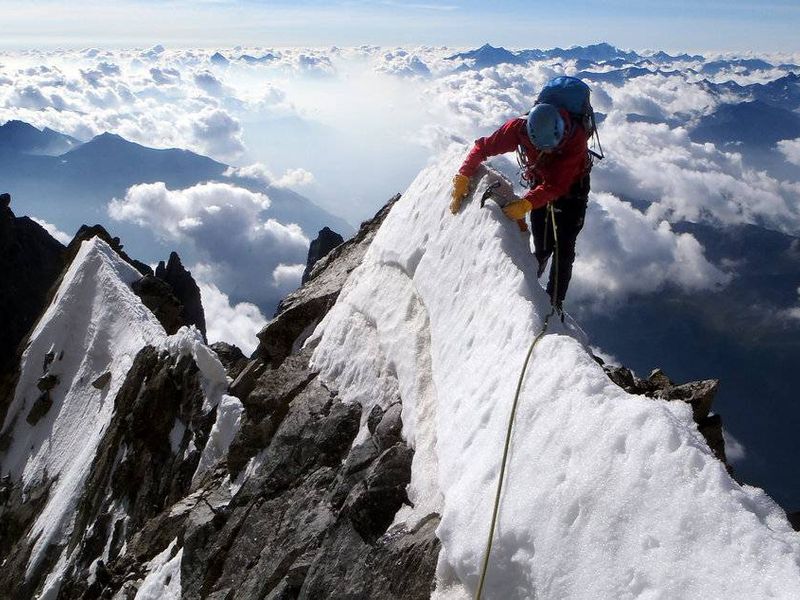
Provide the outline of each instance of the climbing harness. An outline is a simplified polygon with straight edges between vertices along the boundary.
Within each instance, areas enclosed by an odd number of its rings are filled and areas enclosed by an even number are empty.
[[[556,304],[553,298],[558,298],[558,240],[553,203],[548,203],[548,215],[552,224],[554,243],[553,265],[555,278],[554,294],[551,298],[551,310],[545,319],[541,330],[533,340],[527,352],[518,380],[509,418],[497,486],[489,533],[484,554],[478,588],[475,596],[475,600],[481,599],[486,577],[496,524],[499,512],[500,502],[510,446],[511,436],[520,394],[523,382],[534,348],[546,333],[550,319],[556,312]]]

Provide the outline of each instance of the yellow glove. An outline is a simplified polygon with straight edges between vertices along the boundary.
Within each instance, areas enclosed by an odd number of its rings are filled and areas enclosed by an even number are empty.
[[[503,209],[504,214],[510,219],[515,220],[519,220],[524,219],[525,215],[532,210],[532,206],[530,202],[524,199],[520,199],[506,205]]]
[[[459,173],[454,176],[452,181],[453,187],[451,195],[452,199],[449,207],[452,214],[456,214],[460,209],[461,205],[469,190],[469,177]]]

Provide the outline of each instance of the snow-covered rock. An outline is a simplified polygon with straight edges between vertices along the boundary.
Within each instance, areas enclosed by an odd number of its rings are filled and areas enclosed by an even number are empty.
[[[79,597],[85,588],[103,590],[96,576],[102,564],[119,556],[136,532],[166,506],[182,499],[191,489],[191,485],[209,476],[224,457],[239,425],[242,403],[227,393],[229,381],[224,367],[196,327],[183,327],[171,337],[131,288],[143,275],[98,236],[82,241],[52,300],[31,333],[19,367],[19,376],[1,432],[0,469],[4,491],[0,500],[0,528],[12,535],[0,541],[7,552],[0,577],[0,596]],[[158,535],[149,535],[134,546],[138,559],[147,561],[162,550]],[[179,590],[179,580],[168,587]]]
[[[465,148],[454,148],[418,176],[401,199],[395,198],[357,233],[319,262],[306,285],[286,298],[260,336],[260,347],[250,359],[219,345],[222,361],[193,326],[169,336],[130,288],[139,275],[103,241],[84,241],[54,300],[29,338],[17,388],[0,437],[0,531],[12,531],[12,540],[1,538],[0,597],[86,597],[397,598],[410,600],[470,598],[475,591],[487,536],[509,410],[522,361],[551,306],[536,278],[528,240],[491,202],[481,210],[477,201],[488,182],[481,179],[457,218],[447,211],[450,181]],[[796,598],[800,592],[800,542],[778,507],[762,491],[737,484],[709,448],[694,419],[706,419],[716,382],[676,387],[660,372],[641,382],[624,370],[604,372],[588,349],[585,334],[569,319],[551,324],[535,351],[523,385],[484,598]],[[626,393],[641,385],[658,400]]]
[[[556,325],[537,345],[523,384],[500,513],[484,596],[488,598],[800,598],[800,537],[790,527],[782,510],[762,490],[736,484],[699,434],[688,405],[654,401],[628,394],[612,383],[567,326]],[[538,283],[528,242],[494,205],[477,208],[483,181],[457,218],[447,210],[450,181],[465,150],[460,147],[420,174],[388,216],[363,260],[310,340],[317,345],[311,362],[343,401],[362,404],[362,428],[357,441],[369,438],[367,417],[375,405],[385,407],[402,397],[403,434],[415,450],[409,494],[415,509],[401,511],[396,520],[412,524],[433,510],[441,513],[437,598],[466,598],[475,592],[484,551],[511,401],[527,348],[541,328],[550,303]]]
[[[74,511],[102,435],[111,418],[114,398],[138,352],[146,344],[158,342],[165,337],[164,330],[129,287],[142,276],[97,237],[83,243],[66,274],[55,297],[34,329],[22,358],[19,380],[2,429],[11,441],[1,457],[0,473],[20,483],[23,495],[37,494],[48,488],[47,499],[27,536],[32,545],[27,574],[34,573],[50,545],[60,545],[71,530]],[[33,424],[26,418],[37,403],[48,402],[52,403],[48,410]],[[43,392],[37,382],[49,374],[58,382],[52,389]],[[91,384],[107,371],[111,373],[110,381],[100,390]]]

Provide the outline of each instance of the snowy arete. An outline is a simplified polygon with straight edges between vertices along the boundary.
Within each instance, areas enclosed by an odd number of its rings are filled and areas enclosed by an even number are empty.
[[[437,554],[405,552],[422,538],[439,553],[433,597],[438,600],[470,599],[478,586],[511,404],[526,352],[551,306],[538,281],[527,237],[491,202],[482,210],[477,200],[488,184],[480,177],[457,218],[448,212],[449,183],[466,149],[454,148],[420,174],[391,210],[330,310],[292,360],[243,359],[241,375],[231,375],[195,328],[183,328],[171,337],[130,287],[141,275],[98,238],[83,242],[50,304],[29,336],[0,436],[0,497],[14,494],[14,513],[24,524],[9,556],[0,557],[0,580],[39,598],[82,597],[84,590],[152,600],[203,597],[341,597],[338,575],[359,571],[371,585],[378,563],[405,586],[417,566],[427,560],[415,598],[427,597]],[[535,349],[523,383],[483,598],[501,599],[800,599],[800,536],[792,531],[782,510],[759,489],[738,485],[709,449],[686,403],[658,401],[628,394],[610,380],[589,352],[585,334],[570,319],[552,324]],[[363,466],[365,442],[381,442],[381,427],[369,423],[377,405],[397,438],[396,415],[401,412],[404,439],[414,450],[406,507],[399,498],[384,515],[399,527],[381,528],[379,542],[363,537],[332,499],[341,487],[340,507],[367,487],[365,480],[342,477],[350,460]],[[325,306],[357,259],[333,269],[341,278],[319,276],[314,306]],[[311,332],[322,311],[296,329],[291,344]],[[395,445],[371,457],[370,474]],[[404,449],[402,493],[411,454],[402,442]],[[257,367],[250,389],[240,382]],[[348,598],[387,597],[353,591]]]
[[[84,241],[65,274],[52,301],[32,332],[22,357],[18,384],[0,434],[13,433],[0,463],[0,475],[19,483],[27,498],[44,497],[44,503],[27,536],[31,544],[26,579],[58,551],[56,564],[48,573],[39,598],[57,598],[63,574],[75,549],[66,545],[75,526],[76,510],[100,444],[114,413],[116,397],[139,351],[148,344],[174,358],[189,354],[200,371],[204,412],[218,407],[216,418],[193,478],[198,478],[225,454],[237,428],[242,408],[240,401],[225,394],[229,383],[219,359],[203,342],[202,335],[193,327],[185,327],[170,337],[158,321],[129,287],[142,276],[99,237]],[[145,581],[142,598],[177,598],[180,594],[154,595],[154,576]],[[180,557],[169,559],[155,558],[149,572],[180,564]],[[113,508],[124,521],[127,508],[121,503]],[[38,403],[48,403],[35,418]],[[181,431],[183,425],[176,420],[174,430]],[[108,547],[101,556],[107,560]]]
[[[525,378],[513,435],[509,464],[484,596],[497,599],[555,599],[800,598],[800,536],[792,530],[783,512],[762,490],[737,484],[713,455],[693,422],[689,405],[655,401],[632,395],[613,384],[588,352],[578,329],[568,324],[553,326],[536,348]],[[438,535],[442,543],[434,599],[469,598],[475,591],[489,526],[504,437],[515,386],[528,347],[551,307],[539,283],[527,240],[492,202],[482,211],[477,201],[487,182],[480,181],[457,218],[447,210],[450,180],[465,152],[458,147],[421,173],[390,213],[334,306],[310,339],[318,343],[311,362],[346,401],[364,405],[361,439],[369,435],[365,420],[372,405],[389,406],[402,398],[403,434],[415,450],[409,496],[415,508],[401,510],[395,519],[413,524],[433,510],[442,514]]]

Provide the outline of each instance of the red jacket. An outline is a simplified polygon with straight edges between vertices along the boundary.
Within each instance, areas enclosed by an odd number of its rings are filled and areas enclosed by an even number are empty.
[[[574,183],[585,174],[588,166],[588,155],[587,136],[580,122],[572,125],[568,112],[560,110],[566,124],[567,137],[557,149],[550,153],[542,153],[533,146],[528,136],[525,117],[511,119],[491,135],[476,140],[472,149],[458,172],[468,177],[474,175],[479,165],[489,157],[515,151],[521,145],[527,157],[526,180],[536,183],[523,197],[535,210],[566,194]]]

